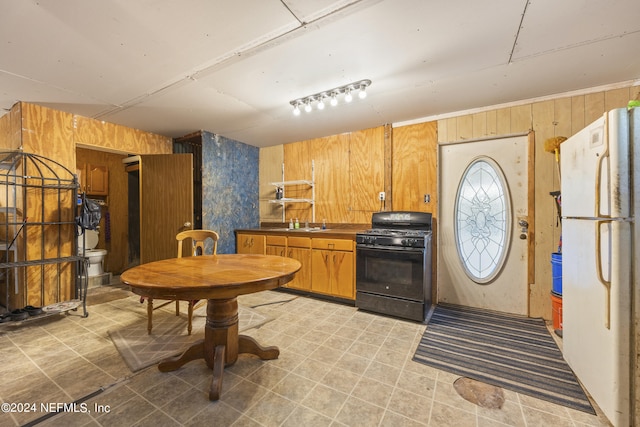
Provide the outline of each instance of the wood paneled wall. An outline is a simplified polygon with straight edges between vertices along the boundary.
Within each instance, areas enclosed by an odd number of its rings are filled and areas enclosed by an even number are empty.
[[[437,171],[436,167],[437,151],[436,123],[432,122],[393,129],[388,125],[336,135],[261,149],[260,175],[261,189],[261,222],[282,221],[282,211],[278,204],[268,203],[274,196],[275,187],[268,182],[282,182],[282,166],[276,164],[282,157],[284,164],[284,180],[310,180],[313,161],[315,178],[316,224],[325,219],[328,223],[370,225],[372,213],[381,210],[403,209],[433,212],[435,217],[437,210]],[[303,203],[288,203],[285,207],[285,222],[292,218],[312,221],[311,205]],[[310,187],[303,185],[285,187],[285,197],[290,198],[311,198],[312,192]],[[383,190],[386,194],[386,202],[380,202],[379,194]],[[431,202],[424,204],[424,194],[429,194]]]
[[[118,125],[76,115],[77,116],[73,116],[74,122],[74,127],[73,142],[84,147],[90,146],[102,151],[111,151],[119,153],[140,154],[171,154],[173,150],[171,138]]]
[[[75,169],[75,148],[71,142],[73,131],[71,114],[26,103],[20,103],[22,130],[22,147],[24,152],[38,154],[53,160],[68,168],[72,173]],[[36,306],[67,300],[73,298],[73,290],[69,284],[73,282],[73,268],[68,264],[54,264],[39,266],[26,267],[27,286],[27,303]],[[16,241],[20,253],[22,247],[26,244],[26,260],[34,260],[73,255],[73,242],[76,230],[72,227],[63,228],[63,235],[58,235],[58,227],[29,227],[27,239],[20,239]],[[55,216],[59,205],[54,194],[39,198],[38,189],[30,189],[25,198],[28,221],[36,223],[51,220],[51,216]],[[63,215],[67,221],[73,219],[75,212],[70,211],[75,202],[71,198],[71,193],[66,193],[66,200],[61,200],[61,206],[67,208]],[[59,176],[69,178],[68,173],[59,168],[56,172]],[[32,197],[28,194],[33,191]]]
[[[0,148],[7,150],[13,150],[21,148],[27,153],[37,154],[53,160],[74,172],[76,171],[76,146],[91,147],[101,152],[106,151],[135,154],[168,154],[172,152],[172,139],[170,138],[72,114],[20,101],[12,107],[11,111],[0,118]],[[43,305],[70,299],[73,295],[73,275],[69,265],[54,265],[46,265],[43,271],[29,272],[27,284],[20,282],[20,294],[14,296],[16,306],[24,304]],[[45,255],[53,257],[71,255],[76,232],[72,226],[61,236],[45,236]],[[27,253],[26,259],[40,259],[42,255],[42,246],[33,242],[42,242],[42,236],[30,233],[27,240],[20,239],[16,242],[19,252],[26,246]],[[29,221],[37,222],[41,220],[42,205],[27,201]],[[58,204],[46,201],[44,214],[47,219],[57,208]],[[118,161],[102,153],[95,155],[109,163]],[[117,218],[111,217],[112,221],[126,221],[126,212]],[[126,206],[126,192],[119,192],[119,195]],[[116,273],[118,268],[116,263],[113,267]],[[114,248],[114,253],[120,252]],[[38,266],[32,269],[42,268]]]
[[[354,193],[350,186],[349,152],[350,140],[350,134],[341,134],[312,140],[311,147],[312,157],[315,163],[315,180],[319,184],[315,186],[316,222],[326,218],[328,222],[345,223],[350,222],[350,210]]]
[[[428,122],[394,128],[392,142],[392,174],[393,210],[399,210],[431,212],[435,219],[438,211],[437,180],[438,176],[437,169],[437,122]],[[426,203],[424,197],[428,198]]]
[[[379,192],[384,191],[389,194],[387,182],[387,168],[388,164],[385,160],[385,147],[389,130],[385,127],[377,127],[356,132],[352,132],[350,136],[349,165],[349,176],[350,180],[349,189],[351,196],[351,207],[352,215],[349,219],[350,222],[368,224],[371,220],[371,214],[384,206],[378,199]]]
[[[371,214],[381,208],[377,195],[385,189],[385,126],[278,146],[282,147],[285,181],[312,180],[312,164],[315,183],[315,225],[326,219],[327,223],[342,224],[370,224]],[[261,188],[265,190],[261,195],[261,221],[282,221],[282,212],[280,207],[266,207],[268,200],[274,198],[274,187],[268,188],[262,180],[268,176],[275,182],[282,181],[282,172],[276,173],[276,167],[272,164],[267,164],[267,160],[275,157],[270,153],[278,153],[279,148],[261,149],[261,168],[266,167],[269,172],[261,172]],[[286,203],[285,208],[286,223],[292,218],[313,223],[311,205],[307,203]],[[311,187],[302,184],[285,187],[286,198],[311,199],[313,192]]]
[[[18,150],[22,143],[22,128],[21,123],[22,115],[20,102],[18,103],[6,114],[0,117],[0,149],[7,151]]]

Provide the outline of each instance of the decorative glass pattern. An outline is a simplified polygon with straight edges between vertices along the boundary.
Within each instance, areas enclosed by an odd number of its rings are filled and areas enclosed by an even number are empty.
[[[504,175],[497,164],[491,159],[487,157],[481,157],[473,160],[464,172],[457,191],[454,224],[455,239],[460,260],[467,275],[474,281],[478,283],[487,283],[494,279],[501,269],[505,261],[510,240],[511,220],[511,205]]]

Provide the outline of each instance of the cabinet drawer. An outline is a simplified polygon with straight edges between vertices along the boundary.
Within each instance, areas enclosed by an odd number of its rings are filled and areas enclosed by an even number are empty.
[[[286,246],[287,240],[287,236],[267,235],[266,237],[266,244],[268,245],[281,246]]]
[[[353,240],[335,239],[321,239],[313,238],[312,241],[312,249],[325,249],[332,250],[349,251],[353,251]]]
[[[311,238],[307,237],[288,237],[288,246],[290,247],[305,248],[310,248],[311,246]]]

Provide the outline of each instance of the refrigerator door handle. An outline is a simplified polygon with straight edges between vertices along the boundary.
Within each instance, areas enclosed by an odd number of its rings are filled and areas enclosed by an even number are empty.
[[[601,188],[602,172],[603,164],[605,160],[609,160],[609,137],[608,120],[608,116],[606,113],[604,116],[604,141],[605,149],[599,157],[596,170],[595,185],[595,217],[610,217],[610,215],[606,215],[602,214],[601,209]]]
[[[605,327],[610,330],[610,318],[611,282],[605,279],[603,274],[602,267],[601,234],[601,225],[612,223],[612,220],[595,220],[596,232],[596,243],[595,241],[596,249],[596,270],[598,279],[605,288]]]

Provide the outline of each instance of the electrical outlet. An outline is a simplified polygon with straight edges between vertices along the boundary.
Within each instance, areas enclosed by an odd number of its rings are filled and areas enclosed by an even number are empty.
[[[380,192],[379,195],[379,199],[380,201],[384,201],[385,199],[385,192]]]

